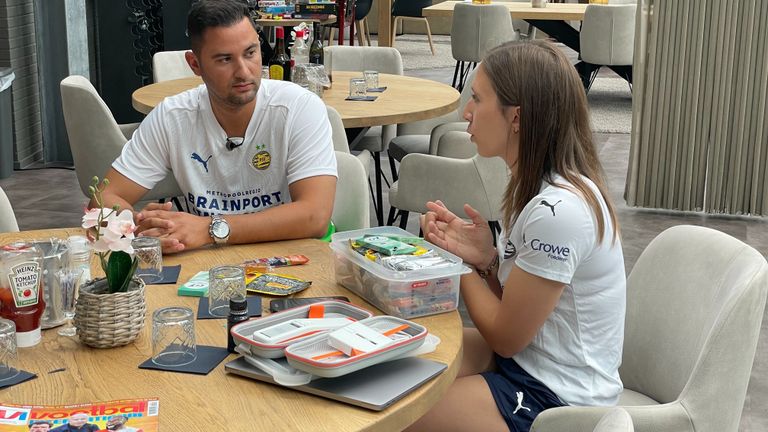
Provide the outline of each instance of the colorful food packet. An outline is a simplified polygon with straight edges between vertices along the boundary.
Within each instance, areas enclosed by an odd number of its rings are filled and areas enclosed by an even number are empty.
[[[248,274],[246,278],[246,288],[248,292],[277,296],[287,296],[302,291],[311,285],[311,281],[302,280],[297,278],[285,275],[281,275],[272,273],[258,273]]]
[[[241,265],[246,273],[269,273],[272,268],[302,265],[309,262],[309,258],[304,255],[288,255],[284,256],[280,256],[260,258],[245,261]]]

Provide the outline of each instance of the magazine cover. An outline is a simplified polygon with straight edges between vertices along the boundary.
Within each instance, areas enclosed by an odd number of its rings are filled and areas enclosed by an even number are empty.
[[[159,428],[159,419],[158,415],[159,403],[158,399],[133,399],[75,405],[57,406],[31,406],[0,404],[0,432],[67,432],[74,430],[85,432],[118,431],[125,432],[157,432]]]

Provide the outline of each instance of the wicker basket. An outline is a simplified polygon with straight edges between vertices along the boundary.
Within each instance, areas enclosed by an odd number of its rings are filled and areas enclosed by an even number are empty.
[[[109,294],[107,288],[107,280],[103,278],[91,281],[81,287],[76,305],[74,322],[80,341],[86,345],[97,348],[109,348],[127,345],[136,339],[144,326],[146,313],[145,284],[141,279],[136,278],[131,281],[128,292],[115,293]]]

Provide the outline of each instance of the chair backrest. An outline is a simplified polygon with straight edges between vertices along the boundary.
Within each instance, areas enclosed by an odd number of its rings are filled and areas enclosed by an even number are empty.
[[[368,228],[370,223],[370,216],[369,193],[366,173],[362,163],[358,158],[346,152],[336,151],[338,178],[333,210],[332,219],[338,231],[344,231]]]
[[[505,42],[517,39],[517,34],[513,26],[511,17],[507,7],[501,4],[481,5],[460,2],[455,5],[452,21],[451,34],[451,46],[453,58],[458,61],[480,62],[487,51]]]
[[[2,188],[0,186],[0,232],[18,232],[19,229],[15,215],[10,202]]]
[[[586,9],[580,33],[580,51],[581,59],[588,63],[603,65],[632,65],[633,61],[635,28],[636,4],[621,4],[611,5],[589,4]]]
[[[76,171],[76,175],[83,194],[89,198],[89,187],[94,176],[102,177],[106,173],[120,153],[127,140],[109,109],[88,80],[82,76],[74,75],[63,79],[60,86],[65,124]],[[180,195],[180,189],[171,174],[166,179],[156,185],[143,199],[152,200]]]
[[[340,114],[334,108],[329,105],[326,105],[329,122],[331,126],[334,150],[346,153],[350,153],[349,145],[342,120]]]
[[[332,72],[336,70],[341,71],[354,71],[375,70],[381,73],[399,75],[403,75],[403,65],[401,55],[397,49],[390,47],[379,47],[341,46],[335,45],[324,48],[324,61],[327,71]]]
[[[185,53],[189,50],[181,50],[177,51],[161,51],[154,54],[152,60],[153,79],[155,83],[159,82],[194,76],[194,73],[188,64],[185,58]]]
[[[370,12],[372,6],[373,0],[356,0],[355,7],[355,20],[361,20],[367,17]]]
[[[751,247],[728,235],[708,228],[682,225],[670,228],[658,235],[643,251],[627,280],[627,308],[623,360],[620,372],[625,388],[641,393],[663,404],[679,400],[698,431],[737,431],[759,334],[768,290],[768,266],[764,257]]]
[[[633,420],[629,413],[624,409],[620,407],[614,407],[605,414],[600,420],[592,432],[634,432]]]
[[[428,7],[432,5],[432,0],[393,0],[391,16],[400,16],[421,17],[423,16],[422,12],[423,8]]]

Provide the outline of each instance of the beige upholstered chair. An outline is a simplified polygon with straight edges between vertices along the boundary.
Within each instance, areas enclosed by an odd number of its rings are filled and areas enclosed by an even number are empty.
[[[332,219],[337,231],[343,231],[366,228],[370,226],[370,211],[368,185],[366,173],[362,164],[358,158],[346,152],[336,151],[338,178],[333,210]]]
[[[631,417],[627,411],[620,407],[615,407],[609,411],[602,417],[593,431],[594,432],[634,432],[633,422]]]
[[[507,166],[501,158],[486,158],[476,155],[468,159],[459,159],[434,155],[410,154],[405,157],[401,163],[399,180],[390,187],[389,196],[390,205],[399,210],[400,227],[405,229],[407,225],[408,212],[425,213],[427,201],[441,200],[449,210],[460,216],[466,216],[463,207],[465,203],[469,204],[479,212],[489,222],[501,220],[501,202],[508,178]],[[390,212],[390,224],[394,222],[393,212]]]
[[[152,60],[152,69],[154,82],[159,82],[194,76],[194,73],[189,66],[185,58],[185,53],[189,50],[180,50],[178,51],[161,51],[154,54]]]
[[[601,66],[619,66],[615,70],[631,83],[631,67],[633,63],[635,23],[637,4],[589,4],[586,9],[580,33],[580,58],[584,62],[591,72],[588,83],[584,83],[586,90],[590,88]]]
[[[768,291],[768,266],[764,257],[751,247],[724,233],[703,227],[682,225],[670,228],[658,235],[644,250],[627,279],[627,309],[622,363],[619,372],[625,388],[618,402],[632,417],[636,431],[736,432],[738,428],[757,344]],[[535,420],[531,431],[547,432],[560,431],[591,431],[609,407],[562,407],[544,411]]]
[[[329,105],[326,105],[329,121],[331,125],[334,150],[338,152],[351,153],[349,147],[347,138],[343,124],[339,113],[334,108]],[[362,149],[356,156],[360,161],[364,168],[366,177],[367,179],[370,172],[370,168],[372,160],[371,154],[368,150]]]
[[[0,188],[0,232],[18,232],[19,229],[15,215],[9,200],[2,188]]]
[[[89,187],[94,176],[103,177],[113,162],[121,152],[123,147],[138,124],[118,125],[107,106],[87,79],[81,76],[74,75],[63,79],[60,85],[63,113],[78,181],[84,196],[89,197]],[[181,192],[173,176],[169,175],[144,196],[142,200],[156,200],[180,196]]]
[[[395,44],[396,32],[398,23],[406,20],[423,22],[425,24],[430,48],[433,57],[435,53],[429,22],[422,12],[424,8],[432,5],[432,0],[394,0],[392,6],[392,32],[391,36],[392,46]]]
[[[461,91],[463,89],[467,74],[477,63],[481,61],[488,50],[508,41],[517,40],[518,36],[513,26],[511,17],[507,7],[501,4],[480,5],[459,2],[455,6],[452,20],[451,33],[451,45],[452,55],[456,62],[453,81],[452,85]]]
[[[403,75],[402,59],[399,52],[395,48],[387,47],[362,47],[340,46],[325,47],[324,56],[325,69],[331,72],[336,71],[354,71],[375,70],[381,73]],[[380,154],[386,151],[390,140],[396,135],[396,125],[384,125],[383,127],[371,127],[359,141],[351,146],[352,151],[366,149],[373,154],[375,170],[376,196],[375,202],[377,214],[377,220],[380,225],[384,224],[383,209],[380,204],[382,196],[382,181],[384,177],[381,167]]]

